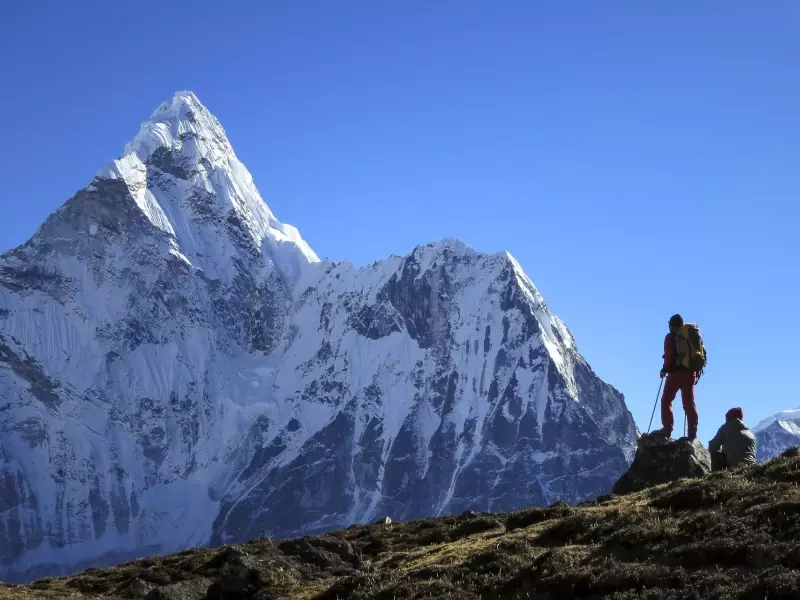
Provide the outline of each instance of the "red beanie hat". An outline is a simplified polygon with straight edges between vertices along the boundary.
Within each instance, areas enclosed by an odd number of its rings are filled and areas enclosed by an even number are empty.
[[[726,421],[729,421],[733,419],[738,419],[743,421],[743,411],[741,407],[737,407],[729,410],[726,414]]]

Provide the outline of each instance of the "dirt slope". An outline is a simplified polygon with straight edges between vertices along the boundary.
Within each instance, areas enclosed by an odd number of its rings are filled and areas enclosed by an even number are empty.
[[[281,541],[255,540],[245,545],[212,550],[193,550],[174,555],[141,560],[109,569],[89,571],[76,576],[40,581],[26,586],[0,586],[0,600],[39,598],[138,598],[179,600],[219,599],[298,600],[449,598],[459,599],[670,598],[800,599],[800,459],[797,455],[778,459],[742,471],[726,472],[695,480],[684,480],[620,497],[613,496],[577,507],[555,506],[509,514],[481,514],[354,527],[325,536]]]

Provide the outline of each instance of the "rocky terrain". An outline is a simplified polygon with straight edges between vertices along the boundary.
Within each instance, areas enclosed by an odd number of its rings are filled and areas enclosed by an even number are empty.
[[[510,253],[480,254],[457,239],[445,239],[358,269],[349,263],[321,261],[295,228],[280,222],[266,205],[219,122],[192,92],[181,92],[157,108],[120,155],[44,222],[30,241],[0,256],[0,579],[20,581],[194,547],[242,542],[257,536],[292,537],[334,530],[388,515],[400,520],[473,511],[508,511],[562,500],[573,503],[607,493],[633,457],[637,430],[621,394],[591,371],[565,324],[550,311],[538,290]]]
[[[683,479],[623,495],[609,495],[572,507],[562,504],[510,513],[472,513],[400,523],[385,520],[371,525],[360,525],[321,536],[279,541],[260,538],[244,544],[140,560],[109,569],[95,570],[71,577],[43,580],[29,585],[0,587],[0,599],[67,598],[136,598],[180,600],[221,599],[382,600],[436,598],[469,600],[486,599],[523,599],[556,600],[565,598],[664,599],[788,600],[800,597],[800,458],[796,448],[785,456],[745,469]]]

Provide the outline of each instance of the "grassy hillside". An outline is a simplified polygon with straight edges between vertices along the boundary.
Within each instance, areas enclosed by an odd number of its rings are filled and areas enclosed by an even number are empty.
[[[574,507],[533,508],[510,514],[482,514],[430,519],[414,522],[357,526],[325,536],[282,541],[256,540],[244,545],[212,550],[193,550],[174,555],[140,560],[110,569],[89,571],[72,577],[44,580],[27,586],[0,586],[0,600],[38,598],[141,598],[297,600],[449,598],[460,599],[666,598],[785,599],[800,597],[800,458],[793,456],[774,460],[742,471],[718,473],[701,480],[685,480],[621,497],[611,497]]]

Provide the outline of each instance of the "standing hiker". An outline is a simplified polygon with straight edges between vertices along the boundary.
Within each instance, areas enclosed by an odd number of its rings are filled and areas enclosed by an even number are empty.
[[[663,366],[660,373],[661,378],[667,377],[661,401],[661,409],[662,429],[653,432],[670,438],[674,424],[672,404],[679,390],[681,393],[682,402],[688,423],[688,439],[693,440],[697,437],[698,416],[694,398],[694,386],[699,380],[706,362],[706,354],[697,324],[685,324],[681,314],[674,314],[669,321],[669,331],[664,340]]]
[[[726,422],[721,426],[713,439],[709,442],[708,446],[712,459],[712,471],[728,468],[734,468],[740,465],[753,465],[756,461],[756,437],[743,422],[743,410],[739,406],[729,410],[726,414]]]

